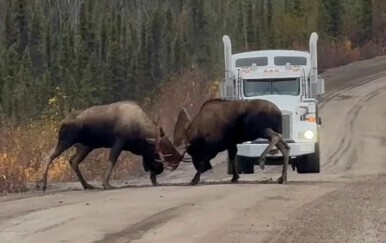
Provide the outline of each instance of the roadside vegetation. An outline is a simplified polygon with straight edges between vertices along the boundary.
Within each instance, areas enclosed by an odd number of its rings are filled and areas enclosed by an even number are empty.
[[[40,180],[42,161],[55,144],[61,120],[72,111],[94,105],[126,99],[132,99],[141,103],[153,118],[160,114],[162,125],[170,137],[181,105],[194,114],[205,99],[218,95],[218,85],[222,78],[223,52],[221,39],[223,34],[231,35],[234,52],[268,48],[292,48],[300,50],[308,49],[308,35],[315,30],[319,35],[319,71],[358,60],[385,54],[386,24],[386,4],[381,1],[325,0],[271,0],[162,0],[127,1],[109,0],[72,0],[68,1],[52,0],[0,0],[0,193],[25,191]],[[99,180],[107,168],[107,151],[102,149],[91,153],[80,167],[87,180]],[[124,152],[114,173],[114,178],[126,179],[131,175],[143,173],[139,157]],[[49,179],[56,181],[71,181],[77,178],[67,163],[73,151],[69,151],[57,159],[49,173]]]

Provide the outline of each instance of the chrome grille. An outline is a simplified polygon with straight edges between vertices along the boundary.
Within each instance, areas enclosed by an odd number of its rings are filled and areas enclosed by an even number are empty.
[[[282,117],[282,135],[284,139],[289,139],[291,135],[291,118],[290,114],[283,114]]]
[[[291,140],[291,133],[292,135],[291,128],[292,121],[291,118],[291,112],[287,111],[282,111],[282,135],[286,142],[293,142],[293,140]],[[265,144],[269,142],[268,141],[267,139],[259,138],[255,140],[252,143],[258,144],[261,143]]]

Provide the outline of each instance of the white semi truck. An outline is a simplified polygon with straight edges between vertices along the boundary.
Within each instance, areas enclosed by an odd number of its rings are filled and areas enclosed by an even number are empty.
[[[318,101],[319,95],[324,94],[324,79],[318,76],[317,63],[317,43],[318,37],[317,33],[312,33],[309,40],[309,51],[285,50],[266,50],[252,51],[232,54],[231,41],[227,35],[223,35],[225,70],[225,78],[220,85],[220,96],[225,99],[232,100],[263,99],[268,100],[277,105],[282,112],[282,135],[290,147],[290,162],[298,173],[320,173],[319,131],[321,120],[318,110]],[[254,167],[258,162],[259,157],[268,145],[268,141],[264,139],[258,139],[254,141],[249,141],[238,145],[237,163],[239,173],[254,173]],[[273,149],[267,157],[266,165],[282,164],[282,155],[277,149]],[[228,173],[231,173],[230,168],[228,164]]]

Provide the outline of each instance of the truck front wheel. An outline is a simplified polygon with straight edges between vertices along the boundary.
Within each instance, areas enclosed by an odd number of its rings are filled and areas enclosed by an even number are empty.
[[[320,173],[320,156],[319,143],[315,143],[315,152],[311,154],[304,155],[297,158],[295,160],[297,171],[299,174],[312,173]]]

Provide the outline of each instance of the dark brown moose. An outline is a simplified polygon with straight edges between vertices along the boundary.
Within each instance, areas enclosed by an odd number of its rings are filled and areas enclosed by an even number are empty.
[[[219,99],[212,99],[205,102],[200,109],[199,113],[192,119],[184,108],[181,110],[176,123],[174,133],[174,146],[183,146],[186,152],[191,156],[194,166],[197,171],[191,182],[192,186],[200,181],[200,175],[206,171],[212,168],[210,161],[220,152],[227,150],[233,176],[231,182],[237,182],[239,178],[237,171],[236,164],[237,144],[248,141],[252,141],[261,138],[267,139],[271,142],[260,157],[259,162],[260,167],[264,169],[265,158],[269,151],[275,146],[280,150],[284,158],[282,174],[278,181],[280,183],[287,183],[287,169],[289,161],[289,145],[281,138],[282,128],[282,116],[281,112],[276,105],[269,101],[265,100],[244,100],[230,101]]]
[[[92,150],[98,148],[111,148],[109,159],[111,164],[103,180],[103,188],[108,189],[114,188],[109,183],[110,177],[119,156],[122,151],[129,151],[135,154],[143,157],[143,164],[145,171],[150,171],[150,178],[153,185],[157,185],[156,176],[162,173],[165,168],[173,170],[177,168],[183,157],[175,148],[159,126],[159,118],[157,124],[149,118],[143,110],[137,103],[130,101],[123,101],[104,105],[94,106],[82,111],[74,112],[64,119],[59,132],[58,141],[56,146],[47,158],[43,179],[43,191],[46,191],[48,169],[53,160],[73,145],[76,147],[76,153],[70,160],[70,165],[74,170],[84,189],[94,189],[94,187],[86,182],[79,169],[79,165]]]

